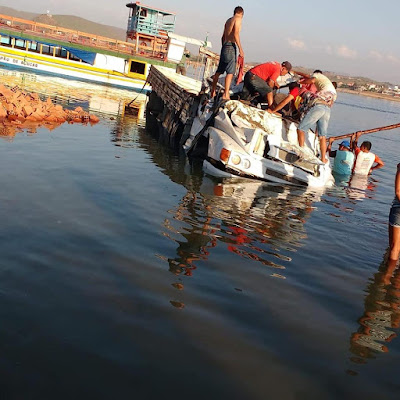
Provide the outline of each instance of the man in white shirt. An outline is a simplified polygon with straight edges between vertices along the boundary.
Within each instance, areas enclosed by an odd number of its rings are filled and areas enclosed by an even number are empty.
[[[336,89],[334,85],[320,70],[315,70],[311,77],[301,74],[304,78],[299,82],[304,85],[313,84],[317,87],[317,92],[309,110],[304,116],[299,125],[297,130],[299,146],[303,147],[305,140],[305,132],[315,127],[316,126],[320,142],[321,160],[326,163],[328,161],[326,157],[326,147],[327,149],[326,139],[327,131],[330,118],[331,108],[337,97]]]

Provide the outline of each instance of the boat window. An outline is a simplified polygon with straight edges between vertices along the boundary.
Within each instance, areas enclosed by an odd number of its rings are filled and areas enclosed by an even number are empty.
[[[146,18],[147,18],[147,10],[143,9],[140,11],[140,16]]]
[[[1,36],[1,44],[7,46],[11,46],[11,37],[5,36]]]
[[[38,52],[39,51],[39,47],[37,42],[28,42],[28,50],[35,52]]]
[[[145,68],[146,64],[142,62],[132,61],[131,60],[130,71],[132,73],[143,74],[144,76],[145,72]]]
[[[58,57],[63,58],[67,58],[67,50],[63,48],[59,47],[57,49],[56,47],[55,56]]]
[[[21,48],[25,49],[25,40],[21,39],[15,39],[15,46],[13,47]]]
[[[82,60],[74,55],[75,54],[70,53],[69,58],[71,60],[77,61],[81,61]]]
[[[53,48],[54,47],[50,46],[43,44],[42,47],[42,54],[48,54],[52,55],[53,53]]]

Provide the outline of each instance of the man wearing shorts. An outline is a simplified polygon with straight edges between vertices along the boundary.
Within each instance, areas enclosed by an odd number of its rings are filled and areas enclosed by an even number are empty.
[[[226,21],[223,35],[221,39],[222,45],[219,64],[216,72],[213,78],[211,93],[211,97],[214,97],[216,93],[216,86],[220,75],[226,72],[225,84],[225,88],[223,96],[223,99],[229,100],[230,96],[229,92],[233,76],[236,70],[237,56],[236,52],[238,47],[240,57],[244,57],[244,55],[240,40],[240,35],[242,19],[245,11],[239,6],[234,9],[234,15]]]
[[[315,98],[309,111],[305,114],[298,127],[297,132],[299,145],[303,148],[305,141],[305,132],[315,127],[316,126],[319,137],[320,143],[321,160],[325,163],[327,163],[326,152],[327,147],[326,140],[327,131],[331,112],[331,108],[337,96],[336,89],[332,82],[319,70],[316,70],[309,78],[305,78],[300,81],[301,84],[315,84],[317,91]]]
[[[276,81],[279,76],[283,76],[289,73],[292,67],[292,66],[287,60],[281,64],[278,62],[270,62],[258,65],[254,67],[245,74],[244,81],[244,85],[242,95],[245,100],[250,95],[254,95],[258,92],[258,102],[268,102],[269,107],[271,107],[273,103],[273,90],[274,86],[280,87],[276,82]]]
[[[395,181],[395,196],[390,210],[389,219],[389,234],[390,256],[390,260],[392,260],[396,263],[398,262],[400,251],[400,163],[397,166],[397,171]]]

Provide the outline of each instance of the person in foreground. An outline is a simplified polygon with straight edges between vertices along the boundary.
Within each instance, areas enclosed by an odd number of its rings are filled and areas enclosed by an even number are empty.
[[[255,66],[246,73],[244,79],[244,85],[242,95],[245,100],[248,96],[258,94],[258,102],[263,102],[267,101],[270,108],[273,104],[273,87],[280,87],[276,82],[277,78],[288,74],[291,70],[292,66],[290,62],[286,61],[282,62],[282,64],[278,62],[269,62]]]
[[[363,142],[360,147],[357,147],[357,141],[359,136],[358,133],[354,142],[353,147],[355,153],[356,159],[353,171],[354,174],[361,175],[367,175],[371,174],[374,169],[378,169],[384,167],[384,162],[376,155],[370,151],[372,146],[371,142],[367,141]]]
[[[341,142],[338,149],[339,150],[331,151],[332,142],[333,142],[330,138],[327,150],[329,156],[334,158],[334,163],[332,169],[333,172],[339,175],[351,175],[355,157],[352,151],[351,152],[351,147],[350,142],[346,140]]]
[[[312,128],[316,125],[319,136],[321,157],[322,162],[327,163],[328,161],[326,157],[326,137],[332,107],[337,97],[336,89],[333,83],[319,70],[315,70],[311,77],[305,77],[299,82],[303,85],[315,84],[317,91],[308,111],[304,116],[299,125],[297,130],[299,146],[303,147],[305,142],[305,132]]]
[[[244,59],[244,54],[240,40],[240,35],[242,20],[244,13],[243,7],[237,6],[234,10],[234,15],[226,21],[223,34],[221,39],[222,45],[219,64],[216,72],[213,78],[211,93],[211,97],[215,97],[217,83],[220,75],[226,72],[225,85],[223,99],[229,100],[230,96],[229,92],[234,73],[235,73],[237,60],[237,47],[239,51],[239,55]]]
[[[390,260],[397,261],[399,257],[400,249],[400,162],[397,166],[397,171],[395,179],[395,196],[390,210],[389,219],[389,230]]]

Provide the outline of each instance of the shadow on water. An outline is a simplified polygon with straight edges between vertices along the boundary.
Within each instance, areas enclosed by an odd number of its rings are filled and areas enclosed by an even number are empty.
[[[376,273],[369,279],[369,283],[365,291],[366,295],[364,303],[364,311],[362,316],[358,319],[359,329],[350,336],[350,350],[353,355],[350,360],[356,365],[360,365],[367,364],[369,360],[377,359],[380,354],[389,352],[390,344],[393,339],[397,337],[397,332],[400,327],[400,271],[397,262],[388,259],[389,253],[389,248],[385,254],[383,260]],[[351,374],[359,374],[355,371],[347,371]]]

